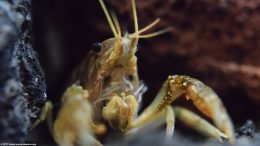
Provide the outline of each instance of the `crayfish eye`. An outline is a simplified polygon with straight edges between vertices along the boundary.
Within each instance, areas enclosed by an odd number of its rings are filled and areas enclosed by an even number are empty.
[[[130,74],[129,74],[127,78],[131,81],[135,80],[134,79],[134,76]]]
[[[97,42],[93,44],[91,50],[91,51],[95,53],[99,53],[100,52],[102,48],[101,43],[100,43]]]
[[[104,84],[107,85],[110,83],[111,79],[111,77],[110,76],[106,76],[104,79]]]

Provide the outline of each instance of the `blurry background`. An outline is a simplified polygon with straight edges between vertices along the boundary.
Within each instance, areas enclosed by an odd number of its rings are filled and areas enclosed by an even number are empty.
[[[239,127],[248,119],[253,120],[259,126],[260,92],[260,5],[260,0],[214,0],[210,1],[204,0],[136,0],[139,24],[141,28],[149,24],[157,18],[161,18],[161,22],[150,32],[170,26],[174,28],[171,32],[154,38],[140,40],[137,54],[139,61],[139,68],[140,78],[148,85],[148,91],[144,96],[143,100],[144,108],[153,99],[168,75],[177,74],[182,74],[191,76],[200,80],[214,89],[222,99],[236,126]],[[33,1],[33,17],[34,47],[39,54],[39,58],[45,72],[47,83],[48,99],[55,101],[59,101],[62,93],[68,85],[69,78],[75,66],[80,63],[95,42],[101,42],[108,38],[112,37],[112,33],[97,0],[46,0],[42,1]],[[108,8],[116,12],[124,32],[133,32],[133,26],[131,6],[131,0],[104,0]],[[192,105],[181,99],[176,104],[183,104]]]

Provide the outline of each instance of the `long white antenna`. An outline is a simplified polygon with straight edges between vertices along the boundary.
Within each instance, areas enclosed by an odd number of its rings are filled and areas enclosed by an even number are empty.
[[[136,8],[135,0],[132,0],[132,6],[133,14],[134,24],[135,30],[135,34],[138,35],[138,22]]]
[[[110,16],[106,7],[103,1],[104,0],[99,0],[99,2],[104,12],[110,26],[110,28],[111,28],[115,38],[116,37],[118,36],[118,35],[116,31],[115,27],[112,21],[111,16]]]

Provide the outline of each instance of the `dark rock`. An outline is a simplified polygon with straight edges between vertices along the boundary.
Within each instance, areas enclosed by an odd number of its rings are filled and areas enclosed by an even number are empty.
[[[23,142],[26,136],[27,132],[32,120],[38,115],[41,107],[46,99],[46,91],[45,78],[36,54],[33,49],[31,40],[30,9],[31,9],[30,0],[12,0],[14,1],[5,0],[0,2],[0,43],[0,114],[0,143],[5,142]]]
[[[251,120],[247,120],[244,124],[244,125],[240,127],[237,131],[237,137],[245,136],[254,137],[255,135],[256,130],[255,123]]]

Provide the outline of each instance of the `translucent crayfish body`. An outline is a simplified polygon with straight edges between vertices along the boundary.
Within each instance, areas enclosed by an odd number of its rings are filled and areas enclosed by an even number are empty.
[[[145,85],[139,80],[136,55],[138,40],[141,38],[148,38],[162,34],[170,30],[170,27],[150,34],[142,35],[142,33],[146,31],[158,23],[158,19],[139,31],[135,4],[135,0],[131,0],[132,4],[135,32],[130,34],[127,33],[122,35],[119,23],[114,13],[109,14],[103,0],[99,0],[114,36],[114,37],[106,40],[94,46],[94,50],[90,51],[86,58],[76,69],[73,75],[72,84],[65,92],[61,101],[61,108],[56,119],[52,121],[48,118],[50,128],[55,141],[60,145],[66,146],[81,145],[103,145],[96,139],[96,135],[101,135],[105,133],[108,126],[124,134],[128,134],[132,131],[136,132],[143,127],[149,122],[156,123],[158,118],[162,119],[166,124],[166,136],[171,137],[174,132],[175,118],[179,119],[188,125],[201,133],[219,140],[228,139],[231,144],[234,140],[234,129],[230,118],[221,100],[213,90],[198,80],[184,75],[170,75],[151,104],[147,107],[138,116],[137,114],[142,96],[147,89]],[[171,105],[176,99],[183,96],[192,101],[196,108],[206,116],[212,119],[215,125],[213,125],[191,111],[183,107],[175,107]],[[51,117],[52,104],[48,101],[43,109],[41,117],[36,122],[33,127],[45,119],[45,117]]]

